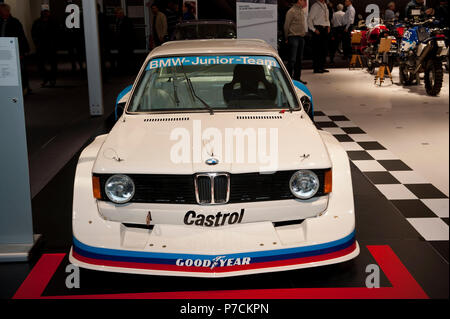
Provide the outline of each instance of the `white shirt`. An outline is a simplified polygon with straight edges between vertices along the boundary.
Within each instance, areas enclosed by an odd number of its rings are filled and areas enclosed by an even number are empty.
[[[344,17],[345,13],[342,11],[336,11],[335,13],[334,11],[333,17],[331,23],[333,27],[339,27],[344,26]]]
[[[311,8],[308,15],[308,25],[309,29],[315,32],[316,29],[315,29],[314,25],[318,25],[326,27],[329,27],[330,25],[328,8],[326,4],[319,1],[316,1],[311,7]]]
[[[353,6],[351,5],[349,6],[348,6],[344,16],[344,24],[346,28],[348,28],[352,25],[353,25],[355,17],[355,10]]]

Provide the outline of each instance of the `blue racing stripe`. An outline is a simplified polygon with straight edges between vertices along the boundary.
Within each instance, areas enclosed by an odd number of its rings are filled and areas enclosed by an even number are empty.
[[[207,255],[187,254],[165,253],[146,252],[122,250],[94,247],[83,244],[74,237],[73,239],[74,245],[74,249],[82,255],[88,257],[87,254],[91,256],[104,256],[99,259],[119,258],[123,259],[128,258],[135,260],[143,260],[143,259],[155,261],[155,263],[166,263],[162,260],[193,259],[209,259],[222,255]],[[255,252],[250,252],[227,255],[227,258],[238,258],[251,257],[252,259],[265,257],[265,260],[278,260],[281,255],[291,256],[286,259],[301,257],[291,257],[294,256],[311,256],[318,253],[323,254],[339,250],[351,245],[355,239],[355,231],[341,239],[327,243],[315,245],[282,249],[271,250]]]

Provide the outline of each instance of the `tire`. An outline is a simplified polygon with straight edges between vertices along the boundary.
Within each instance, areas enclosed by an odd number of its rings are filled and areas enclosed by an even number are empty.
[[[388,62],[387,64],[391,73],[393,72],[393,67],[394,69],[395,62],[393,57],[388,57]],[[386,68],[385,75],[388,75],[387,69]]]
[[[407,69],[406,65],[404,64],[400,64],[399,69],[400,78],[400,82],[401,84],[406,86],[416,84],[414,85],[420,84],[420,81],[419,74],[415,74]]]
[[[426,65],[424,77],[425,87],[427,94],[431,96],[435,96],[438,95],[442,87],[443,79],[443,71],[442,62],[438,60],[429,60]]]
[[[375,69],[376,69],[374,64],[370,58],[368,58],[367,63],[367,70],[371,75],[375,74]]]
[[[403,85],[411,85],[410,78],[407,73],[406,67],[404,64],[400,64],[399,69],[399,73],[400,83]]]

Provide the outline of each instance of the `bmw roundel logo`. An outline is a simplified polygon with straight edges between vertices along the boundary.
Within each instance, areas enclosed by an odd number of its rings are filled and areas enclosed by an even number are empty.
[[[212,165],[211,166],[219,164],[219,160],[215,158],[209,158],[211,159],[208,159],[204,162],[208,165]]]

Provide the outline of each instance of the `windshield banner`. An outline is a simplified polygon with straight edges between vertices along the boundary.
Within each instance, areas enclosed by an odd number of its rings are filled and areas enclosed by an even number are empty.
[[[272,57],[264,56],[189,56],[183,57],[160,58],[152,60],[148,63],[146,70],[159,69],[157,68],[180,66],[214,65],[223,64],[236,64],[257,65],[261,65],[275,67],[279,68],[280,67],[276,59]]]

